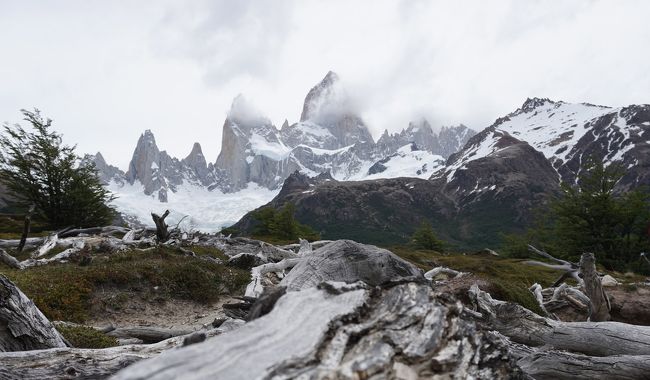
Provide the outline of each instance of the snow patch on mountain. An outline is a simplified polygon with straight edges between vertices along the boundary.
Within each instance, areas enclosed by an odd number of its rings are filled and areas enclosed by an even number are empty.
[[[150,227],[154,226],[151,216],[152,212],[160,214],[166,209],[170,209],[170,215],[167,219],[168,225],[174,225],[186,216],[181,225],[185,228],[193,229],[205,232],[215,232],[233,224],[248,212],[269,202],[278,194],[279,189],[271,190],[252,183],[242,190],[232,193],[224,193],[216,189],[211,191],[204,187],[187,183],[177,186],[176,192],[167,192],[168,203],[160,203],[156,194],[147,195],[143,193],[144,187],[139,183],[121,185],[112,181],[106,186],[117,197],[111,204],[116,207],[117,211],[127,216],[126,219]]]
[[[497,129],[506,132],[519,139],[526,141],[537,150],[543,153],[546,158],[552,161],[556,160],[567,161],[571,150],[586,133],[592,129],[589,122],[600,117],[618,110],[607,107],[581,103],[573,104],[562,102],[554,102],[547,99],[540,99],[535,108],[529,110],[525,105],[497,127]]]
[[[351,180],[371,180],[375,179],[405,177],[428,178],[436,171],[444,167],[445,163],[445,159],[441,156],[433,154],[427,151],[419,150],[415,144],[409,144],[400,148],[393,154],[375,163],[366,171],[348,179]]]

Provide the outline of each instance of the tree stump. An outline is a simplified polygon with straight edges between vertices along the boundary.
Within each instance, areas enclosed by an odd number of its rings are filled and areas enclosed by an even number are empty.
[[[165,218],[169,215],[170,211],[166,210],[161,217],[155,213],[151,213],[152,218],[156,226],[156,237],[159,243],[163,243],[169,239],[170,235],[168,230],[168,226],[165,222]]]
[[[580,273],[584,282],[586,294],[590,301],[589,316],[588,320],[593,322],[608,321],[611,319],[610,312],[611,307],[607,296],[602,286],[601,280],[597,273],[595,265],[595,256],[591,253],[585,253],[581,256],[580,265]]]

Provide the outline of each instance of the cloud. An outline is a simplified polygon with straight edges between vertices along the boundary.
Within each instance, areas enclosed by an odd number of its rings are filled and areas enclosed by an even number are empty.
[[[153,130],[161,148],[181,157],[186,155],[195,140],[201,142],[207,159],[215,159],[220,148],[221,126],[234,97],[241,92],[277,125],[299,120],[305,94],[331,69],[339,74],[352,103],[377,137],[385,128],[392,132],[407,126],[409,121],[425,117],[435,126],[463,123],[478,130],[489,125],[493,120],[517,108],[528,97],[538,96],[573,102],[588,102],[618,106],[650,100],[650,52],[645,47],[650,39],[650,25],[645,18],[650,12],[650,1],[578,0],[563,2],[546,0],[444,1],[414,0],[360,0],[194,1],[90,2],[78,0],[59,5],[50,3],[4,2],[0,5],[1,43],[4,58],[0,63],[0,121],[17,122],[19,108],[40,107],[81,151],[102,151],[109,162],[126,166],[138,135],[147,127]]]

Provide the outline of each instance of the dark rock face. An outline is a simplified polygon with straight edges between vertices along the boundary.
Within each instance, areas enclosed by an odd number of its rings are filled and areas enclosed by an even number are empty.
[[[474,132],[463,126],[444,128],[436,134],[426,120],[411,124],[399,134],[383,136],[379,143],[375,143],[369,130],[362,119],[356,112],[337,74],[329,72],[324,78],[310,90],[305,99],[300,121],[291,125],[286,119],[279,130],[271,122],[240,95],[235,98],[222,129],[222,144],[220,153],[215,163],[207,163],[199,144],[195,143],[189,155],[181,160],[170,156],[157,147],[153,133],[147,130],[140,136],[127,172],[123,174],[104,162],[102,158],[97,158],[97,166],[104,182],[129,183],[141,182],[146,195],[156,195],[161,201],[165,201],[169,192],[176,192],[180,185],[187,182],[213,190],[218,189],[224,192],[233,192],[244,189],[250,182],[271,189],[279,188],[289,175],[297,170],[314,175],[328,170],[337,178],[346,179],[367,177],[366,168],[377,162],[394,154],[404,145],[415,143],[422,149],[446,157],[452,152],[458,150]],[[422,175],[424,171],[409,173],[415,169],[408,167],[404,176]]]
[[[430,180],[403,178],[353,182],[340,182],[332,181],[313,183],[306,177],[297,173],[288,179],[280,194],[268,205],[277,208],[290,201],[296,206],[296,216],[298,220],[315,228],[325,239],[349,238],[368,243],[387,244],[407,241],[422,220],[428,220],[441,238],[466,248],[484,248],[486,244],[498,242],[503,233],[522,231],[531,220],[532,211],[547,202],[548,198],[559,191],[559,181],[557,173],[543,155],[528,144],[507,134],[497,133],[496,146],[498,151],[485,157],[465,163],[460,161],[461,155],[453,156],[448,160],[449,164],[462,164],[464,168],[447,177],[444,170]],[[241,219],[234,227],[245,233],[255,224],[250,214]],[[475,140],[480,142],[483,137],[476,135]]]
[[[123,184],[124,182],[125,173],[117,167],[107,164],[104,158],[100,152],[99,152],[93,156],[94,155],[85,155],[82,159],[82,165],[85,165],[87,163],[93,163],[97,170],[99,177],[103,184],[107,184],[113,181],[119,184]]]
[[[459,151],[476,132],[462,125],[447,127],[442,127],[439,132],[435,132],[427,120],[423,119],[418,122],[410,122],[408,128],[404,129],[399,133],[395,133],[390,135],[386,130],[377,143],[377,150],[383,155],[389,155],[393,153],[401,147],[410,143],[415,143],[419,149],[425,150],[441,156],[447,158],[452,154]]]
[[[358,281],[362,281],[371,286],[376,286],[406,279],[413,280],[423,280],[423,274],[418,268],[395,255],[390,251],[373,246],[360,244],[350,240],[338,240],[314,251],[292,269],[286,277],[282,280],[281,285],[285,285],[290,292],[316,286],[322,282],[333,281],[350,283]]]

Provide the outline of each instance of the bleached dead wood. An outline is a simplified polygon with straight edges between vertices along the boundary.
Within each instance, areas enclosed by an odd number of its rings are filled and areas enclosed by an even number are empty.
[[[10,380],[31,380],[76,378],[83,379],[101,379],[106,378],[123,368],[140,360],[156,356],[165,351],[177,347],[182,346],[186,336],[178,336],[153,344],[134,344],[102,349],[59,348],[19,352],[12,352],[0,353],[0,378]],[[222,333],[221,328],[204,331],[208,338]]]
[[[126,243],[129,243],[134,241],[135,240],[136,230],[134,229],[132,229],[125,233],[126,234],[122,237],[122,241]]]
[[[195,331],[187,329],[171,329],[154,327],[144,326],[137,326],[133,327],[126,327],[116,328],[107,333],[107,335],[122,339],[133,338],[139,339],[145,343],[156,343],[176,336],[180,336],[190,334]]]
[[[72,229],[59,234],[59,238],[74,237],[80,235],[97,235],[108,236],[112,235],[116,233],[126,233],[131,230],[127,228],[118,226],[103,226],[99,227],[92,227],[88,228]]]
[[[303,256],[309,254],[313,251],[312,246],[307,240],[300,238],[299,241],[300,241],[300,245],[298,253],[299,256]]]
[[[37,250],[32,253],[32,258],[36,259],[46,255],[49,251],[56,247],[59,237],[57,233],[55,233],[48,236],[43,243]]]
[[[29,298],[4,276],[0,274],[0,351],[4,352],[11,351],[21,351],[47,348],[66,347],[62,337],[50,322],[40,311]]]
[[[438,275],[443,274],[447,275],[453,278],[457,277],[463,273],[449,268],[440,266],[432,269],[424,274],[424,277],[428,280],[432,280],[438,276]]]
[[[537,261],[531,260],[524,262],[525,264],[532,265],[542,266],[553,269],[565,271],[557,280],[556,280],[552,286],[556,287],[569,278],[574,278],[579,284],[583,280],[578,276],[579,266],[578,264],[564,260],[556,258],[544,251],[538,249],[531,245],[528,245],[529,251],[555,262],[558,263],[557,265],[549,264]]]
[[[0,248],[14,248],[19,246],[21,240],[15,239],[0,239]],[[34,237],[32,238],[27,238],[25,243],[25,247],[32,247],[41,245],[45,240],[45,238],[39,237]]]
[[[442,304],[436,299],[430,286],[422,283],[405,283],[371,291],[362,284],[325,283],[319,288],[310,288],[287,293],[279,299],[271,312],[240,327],[236,330],[191,346],[168,352],[161,356],[137,363],[117,373],[112,379],[163,379],[182,378],[190,380],[201,379],[248,379],[281,378],[329,379],[397,378],[396,373],[413,378],[433,378],[434,374],[442,378],[503,378],[509,375],[524,376],[504,352],[504,348],[475,329],[474,323],[461,319],[459,308]]]
[[[589,315],[588,320],[596,322],[603,321],[607,321],[611,319],[610,313],[611,305],[607,296],[602,286],[601,280],[596,271],[595,262],[595,256],[591,253],[585,253],[581,256],[580,265],[580,273],[584,283],[586,294],[589,299]]]
[[[498,332],[493,331],[487,334],[493,339],[500,342],[517,361],[517,365],[528,375],[537,380],[603,380],[622,379],[626,380],[639,379],[646,379],[650,369],[650,355],[617,355],[601,357],[597,356],[591,356],[563,351],[550,350],[544,347],[540,348],[535,348],[515,343]]]
[[[263,292],[264,288],[262,281],[263,276],[268,273],[275,272],[281,272],[293,267],[299,263],[303,258],[289,258],[276,263],[269,263],[258,266],[251,269],[251,281],[247,286],[245,293],[245,296],[250,297],[258,297]]]
[[[563,350],[595,356],[628,355],[650,355],[650,326],[640,326],[614,322],[561,322],[542,317],[516,304],[495,300],[487,293],[479,289],[477,285],[473,285],[470,290],[470,298],[478,305],[478,311],[482,313],[488,326],[516,342],[532,347],[539,347],[544,346],[550,349]]]
[[[14,257],[10,255],[0,248],[0,261],[15,269],[23,270],[24,269],[36,266],[45,265],[54,262],[64,262],[68,260],[71,255],[84,249],[85,248],[85,244],[84,240],[76,240],[71,242],[72,246],[50,258],[46,259],[38,259],[30,258],[23,261],[19,261]]]
[[[14,257],[10,255],[4,250],[0,248],[0,261],[11,268],[16,269],[23,269],[20,262]]]

